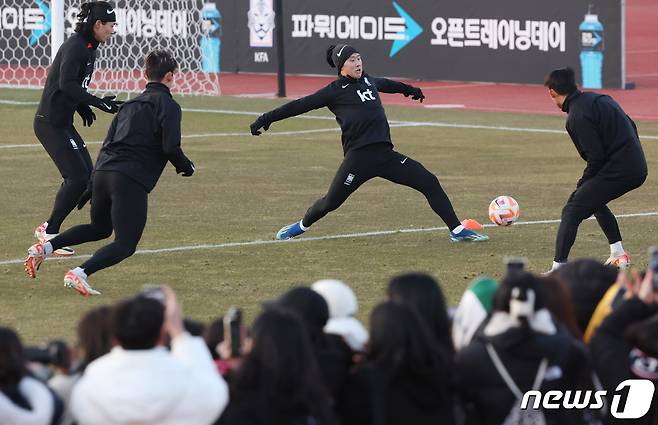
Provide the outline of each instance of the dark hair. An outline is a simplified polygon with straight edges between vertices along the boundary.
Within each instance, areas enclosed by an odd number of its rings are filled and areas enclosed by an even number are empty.
[[[544,86],[554,90],[561,95],[568,95],[578,90],[575,82],[575,74],[573,68],[568,67],[554,70],[545,78]]]
[[[26,362],[23,346],[18,336],[13,330],[4,327],[0,327],[0,388],[18,384],[27,373]]]
[[[219,318],[210,323],[205,329],[203,335],[204,340],[214,360],[219,359],[219,354],[217,351],[217,345],[221,343],[224,339],[224,328],[223,319]]]
[[[80,353],[80,364],[78,368],[78,372],[83,372],[89,364],[96,359],[106,354],[111,350],[112,344],[111,314],[113,310],[108,306],[99,306],[87,312],[80,320],[77,327],[77,349]]]
[[[654,315],[639,322],[634,323],[627,327],[624,334],[625,339],[628,343],[637,348],[647,355],[658,359],[658,314],[654,314]]]
[[[46,348],[50,356],[50,362],[54,367],[66,370],[68,372],[71,367],[71,350],[66,342],[62,340],[53,340],[48,342]]]
[[[556,278],[554,273],[547,276],[543,276],[538,278],[545,289],[544,293],[547,309],[551,312],[554,317],[565,325],[571,335],[577,339],[581,340],[583,336],[583,330],[578,325],[575,307],[571,296],[571,292],[564,282]]]
[[[145,59],[145,69],[147,77],[149,81],[160,82],[168,72],[175,72],[178,68],[178,63],[168,51],[162,50],[154,50],[149,52]]]
[[[391,301],[398,302],[406,305],[419,314],[428,326],[431,333],[439,343],[450,350],[450,352],[454,352],[454,348],[451,336],[449,319],[445,299],[438,282],[430,275],[423,273],[407,273],[393,277],[390,281],[388,287],[388,296]]]
[[[256,413],[269,423],[280,423],[276,415],[289,414],[294,413],[304,417],[313,416],[319,424],[328,424],[333,422],[329,396],[323,382],[306,330],[296,314],[278,306],[269,306],[255,321],[252,328],[253,348],[245,358],[242,366],[237,370],[231,383],[231,402],[251,407],[253,402],[266,402],[265,409]]]
[[[162,303],[154,299],[139,295],[139,296],[120,302],[113,308],[112,315],[112,323],[113,335],[124,349],[129,350],[149,349],[155,347],[159,339],[161,330],[164,320],[164,307]]]
[[[88,38],[93,37],[93,28],[96,21],[100,19],[95,12],[98,7],[111,8],[110,3],[103,1],[95,1],[91,2],[86,2],[81,4],[80,11],[77,16],[77,21],[74,27],[74,31]],[[100,20],[104,23],[108,22]]]
[[[297,314],[308,331],[312,341],[314,341],[324,334],[324,328],[329,318],[329,309],[326,301],[321,295],[310,288],[299,286],[291,289],[285,293],[277,300],[276,305],[292,311]]]
[[[616,267],[603,265],[598,261],[591,259],[580,259],[568,263],[558,269],[554,274],[556,278],[563,282],[568,289],[574,305],[577,324],[582,333],[585,331],[598,304],[608,290],[617,280],[618,271]]]
[[[445,347],[440,346],[430,335],[430,331],[424,321],[408,306],[390,301],[379,304],[372,312],[370,318],[370,337],[367,356],[369,362],[374,363],[387,377],[392,378],[401,373],[405,374],[412,372],[415,377],[430,374],[434,376],[437,382],[442,382],[446,391],[451,380],[452,356]]]
[[[190,335],[199,337],[203,335],[206,326],[203,322],[188,318],[183,318],[183,327]]]

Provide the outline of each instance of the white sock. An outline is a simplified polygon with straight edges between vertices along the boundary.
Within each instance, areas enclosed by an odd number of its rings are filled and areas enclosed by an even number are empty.
[[[617,257],[621,256],[626,253],[625,252],[621,241],[619,241],[612,244],[610,244],[610,248],[611,256],[613,257]]]
[[[87,275],[84,270],[80,267],[76,267],[76,268],[72,270],[75,274],[81,277],[86,280],[87,279]]]
[[[45,255],[47,256],[51,254],[52,254],[53,250],[52,244],[49,242],[47,242],[43,244],[44,252]]]
[[[464,226],[462,225],[460,225],[458,226],[452,230],[452,233],[456,234],[459,233],[464,230]]]
[[[552,271],[556,270],[563,266],[566,263],[562,263],[553,261],[553,264],[551,270]]]
[[[306,230],[307,232],[308,228],[310,228],[310,226],[308,227],[305,227],[303,224],[303,219],[299,222],[301,230],[305,232]]]

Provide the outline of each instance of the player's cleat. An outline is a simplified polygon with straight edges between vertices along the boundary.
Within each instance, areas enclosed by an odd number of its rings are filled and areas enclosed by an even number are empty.
[[[621,270],[624,270],[629,268],[631,264],[630,256],[626,253],[618,256],[611,256],[605,261],[604,265],[609,265],[614,266]]]
[[[44,248],[41,243],[37,243],[28,249],[28,255],[24,262],[25,271],[29,278],[36,278],[36,276],[41,264],[46,257]]]
[[[300,235],[304,233],[304,230],[302,230],[299,222],[295,222],[295,223],[285,226],[278,231],[274,239],[281,240],[287,240],[295,237]]]
[[[36,227],[34,234],[35,238],[39,241],[42,242],[46,240],[46,229],[48,224],[49,223],[45,222]]]
[[[88,297],[91,295],[102,295],[99,291],[93,289],[86,281],[83,277],[78,275],[73,270],[69,270],[66,274],[64,278],[64,286],[75,290],[83,296]]]
[[[59,234],[48,234],[46,230],[49,223],[45,222],[38,226],[35,230],[34,235],[42,244],[52,239]],[[53,255],[57,256],[66,257],[74,255],[75,253],[73,249],[69,247],[63,247],[53,251]]]
[[[486,241],[490,238],[486,235],[480,234],[471,230],[464,228],[461,232],[457,233],[450,232],[450,237],[451,241],[456,242],[466,241],[479,242]]]

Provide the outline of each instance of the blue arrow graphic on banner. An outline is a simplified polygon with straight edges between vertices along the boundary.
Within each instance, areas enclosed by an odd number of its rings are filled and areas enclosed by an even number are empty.
[[[403,9],[395,2],[392,3],[397,12],[405,21],[406,30],[403,32],[404,38],[400,40],[395,40],[390,50],[389,57],[392,57],[396,54],[409,43],[424,31],[417,22]]]
[[[30,46],[34,46],[38,42],[39,38],[51,31],[51,12],[49,8],[43,1],[39,0],[35,0],[37,4],[42,11],[44,15],[44,19],[42,25],[42,29],[33,30],[29,42]]]

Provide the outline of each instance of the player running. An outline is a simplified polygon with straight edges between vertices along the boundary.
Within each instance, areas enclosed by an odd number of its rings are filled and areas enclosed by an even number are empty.
[[[25,262],[25,269],[28,276],[34,278],[43,260],[60,247],[109,238],[114,230],[115,240],[95,252],[91,258],[65,275],[63,284],[85,296],[101,294],[87,283],[87,276],[118,263],[134,253],[146,223],[148,194],[154,188],[168,161],[174,165],[177,173],[187,177],[195,173],[194,164],[186,157],[181,148],[181,109],[170,93],[178,65],[176,61],[167,51],[157,51],[150,52],[145,61],[145,74],[149,81],[144,92],[124,104],[112,123],[97,159],[89,186],[77,203],[79,209],[91,198],[91,223],[74,227],[47,241],[38,243],[30,247]]]

